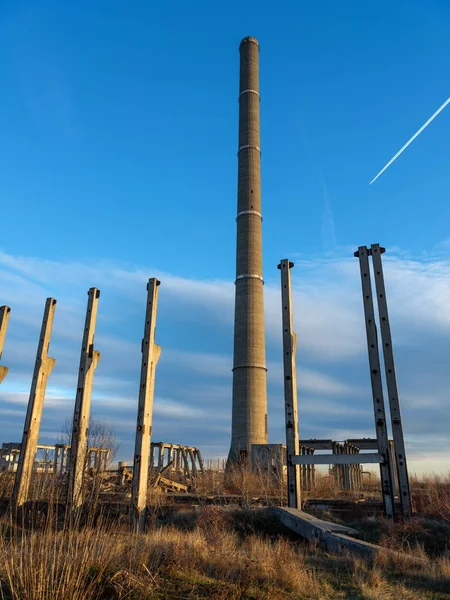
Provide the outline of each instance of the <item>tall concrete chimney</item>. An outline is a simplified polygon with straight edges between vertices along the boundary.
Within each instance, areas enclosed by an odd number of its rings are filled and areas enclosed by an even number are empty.
[[[259,42],[251,36],[241,40],[240,51],[239,130],[238,163],[237,242],[234,342],[232,419],[232,437],[228,463],[250,464],[252,444],[263,444],[268,442],[264,315],[262,265],[262,230],[260,164],[260,108],[259,85]]]

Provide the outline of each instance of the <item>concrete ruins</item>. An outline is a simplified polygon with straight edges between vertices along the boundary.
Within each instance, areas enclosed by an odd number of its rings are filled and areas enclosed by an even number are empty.
[[[302,491],[315,487],[316,465],[329,465],[336,484],[341,490],[358,491],[362,483],[362,464],[379,464],[385,516],[410,518],[411,502],[404,440],[381,258],[384,249],[377,244],[359,247],[355,255],[359,260],[362,288],[376,436],[370,439],[322,440],[300,438],[296,367],[297,338],[293,328],[291,277],[292,262],[285,258],[278,266],[281,273],[281,295],[286,444],[268,444],[266,372],[262,262],[262,232],[260,155],[259,44],[254,37],[245,37],[240,46],[238,181],[233,378],[231,446],[227,467],[253,467],[287,481],[288,509],[299,510],[302,504]],[[40,469],[61,476],[67,491],[67,507],[72,510],[80,508],[85,500],[84,479],[89,468],[104,473],[109,460],[109,448],[87,448],[93,380],[100,354],[94,347],[94,336],[100,291],[94,287],[89,289],[72,426],[71,444],[37,445],[47,382],[56,361],[47,355],[57,300],[49,297],[46,302],[21,444],[4,444],[0,452],[0,470],[16,472],[11,507],[18,509],[28,500],[32,472]],[[134,448],[133,465],[119,464],[117,480],[131,487],[129,504],[130,520],[134,531],[142,531],[145,527],[148,488],[157,486],[170,491],[187,491],[189,484],[206,471],[200,452],[196,447],[152,441],[152,424],[156,369],[162,349],[155,342],[159,281],[152,277],[148,282]],[[369,260],[372,256],[389,410],[393,440],[389,440]],[[3,305],[0,309],[0,359],[2,354],[10,310]],[[37,450],[47,453],[42,461],[36,461]],[[0,384],[8,371],[5,366],[0,368]],[[207,465],[211,472],[216,467],[211,461]],[[175,480],[167,478],[168,474],[176,474]]]
[[[285,392],[288,481],[288,507],[301,509],[301,498],[296,486],[294,465],[332,465],[336,479],[344,489],[352,489],[361,482],[361,469],[356,467],[362,464],[379,464],[385,514],[389,519],[399,515],[405,519],[410,518],[412,511],[404,441],[391,338],[381,257],[385,250],[377,244],[373,244],[370,250],[362,245],[354,255],[359,258],[373,401],[376,438],[376,444],[371,440],[348,440],[341,444],[330,440],[309,440],[303,443],[313,449],[332,450],[332,454],[318,455],[313,454],[305,455],[299,452],[298,443],[292,430],[298,432],[296,396],[293,392],[291,382],[295,376],[295,367],[290,359],[295,349],[295,338],[291,328],[290,303],[290,278],[285,275],[294,264],[284,260],[279,266],[282,272],[281,286],[283,321],[283,351],[285,359]],[[372,256],[378,303],[378,309],[390,411],[393,440],[389,441],[383,394],[383,384],[381,374],[377,330],[370,277],[369,256]],[[397,488],[399,499],[399,508],[395,502]],[[373,449],[378,452],[359,452],[363,450]]]
[[[53,445],[37,444],[33,468],[33,472],[39,472],[52,473],[56,475],[61,476],[68,473],[69,469],[69,458],[71,446],[67,444],[57,444]],[[3,443],[0,449],[0,472],[17,472],[21,448],[21,442],[10,442],[8,443]],[[85,471],[92,469],[98,472],[102,472],[106,470],[108,466],[110,457],[110,448],[101,448],[89,447],[86,452]],[[43,455],[39,457],[41,450]]]

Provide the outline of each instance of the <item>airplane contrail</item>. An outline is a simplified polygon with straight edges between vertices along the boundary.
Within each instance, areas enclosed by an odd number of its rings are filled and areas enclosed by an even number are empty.
[[[383,168],[369,184],[370,185],[375,182],[388,167],[400,156],[403,152],[418,136],[438,115],[450,102],[450,96],[424,124],[404,145],[394,156]]]

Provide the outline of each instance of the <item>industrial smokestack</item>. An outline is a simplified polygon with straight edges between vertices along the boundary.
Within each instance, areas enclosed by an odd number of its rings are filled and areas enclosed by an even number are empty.
[[[260,164],[260,108],[259,85],[259,42],[251,36],[241,40],[240,51],[239,130],[238,163],[237,248],[235,296],[234,360],[233,367],[232,431],[231,447],[228,460],[230,464],[250,464],[252,444],[263,444],[268,442],[264,315],[262,264],[262,230]]]

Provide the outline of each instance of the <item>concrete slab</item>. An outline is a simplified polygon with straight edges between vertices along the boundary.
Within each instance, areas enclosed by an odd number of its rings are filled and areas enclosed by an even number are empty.
[[[373,560],[380,551],[387,551],[385,548],[349,537],[358,534],[357,530],[341,525],[319,519],[300,510],[280,507],[269,509],[280,521],[285,526],[307,540],[317,542],[325,549],[329,552],[338,553],[347,552],[364,558],[368,560]]]

